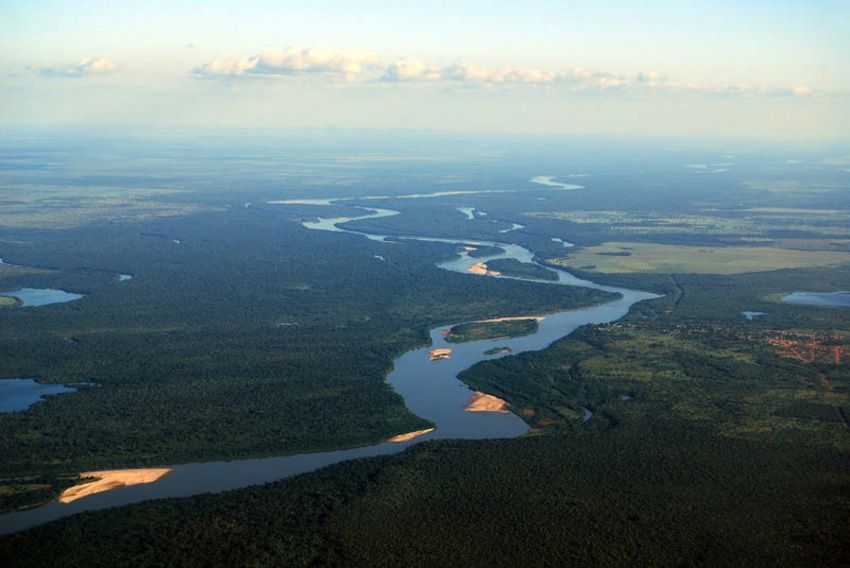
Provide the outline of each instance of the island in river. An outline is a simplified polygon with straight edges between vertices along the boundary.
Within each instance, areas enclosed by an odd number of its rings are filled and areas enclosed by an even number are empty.
[[[480,321],[461,324],[451,327],[445,337],[447,342],[456,343],[502,338],[519,337],[533,333],[538,329],[538,320],[534,318],[523,318],[521,319],[511,319],[499,321]]]

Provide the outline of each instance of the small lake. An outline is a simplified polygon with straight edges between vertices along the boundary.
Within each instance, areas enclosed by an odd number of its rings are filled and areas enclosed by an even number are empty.
[[[766,312],[752,311],[744,311],[740,313],[747,319],[751,321],[760,316],[766,315]]]
[[[47,396],[64,393],[75,392],[76,389],[60,385],[39,383],[31,378],[9,378],[0,380],[0,413],[24,411],[43,398]]]
[[[0,295],[13,297],[19,299],[22,307],[35,307],[52,304],[69,302],[83,298],[85,294],[78,294],[55,289],[45,289],[23,288],[18,290],[9,292],[2,292]]]
[[[850,307],[850,291],[839,291],[835,292],[822,293],[810,292],[794,292],[781,298],[785,302],[794,304],[827,307]]]

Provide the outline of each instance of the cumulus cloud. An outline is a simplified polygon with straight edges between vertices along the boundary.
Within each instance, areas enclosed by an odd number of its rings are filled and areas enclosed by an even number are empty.
[[[58,64],[47,67],[28,66],[27,69],[34,73],[44,76],[57,77],[84,77],[98,75],[106,75],[114,73],[118,70],[117,64],[112,60],[105,58],[90,58],[71,63]]]
[[[361,51],[346,51],[330,49],[310,49],[288,48],[267,52],[242,59],[229,59],[217,58],[195,69],[195,73],[200,76],[238,76],[263,75],[280,76],[313,74],[343,77],[349,80],[355,79],[366,72],[380,67],[381,63],[380,57],[373,53]]]
[[[575,67],[564,70],[556,70],[527,67],[488,67],[459,63],[443,66],[428,63],[418,59],[400,59],[387,66],[381,78],[382,82],[453,82],[471,85],[555,85],[564,90],[576,92],[593,92],[616,91],[639,94],[707,95],[730,97],[806,97],[819,96],[819,92],[804,86],[778,87],[743,85],[717,85],[675,82],[662,72],[653,70],[642,70],[631,76],[595,71],[580,67]]]
[[[399,59],[387,67],[381,79],[385,82],[435,82],[440,81],[462,83],[473,85],[550,85],[559,84],[580,90],[595,88],[600,89],[618,88],[626,84],[626,79],[611,74],[594,72],[583,68],[573,68],[566,70],[553,70],[528,67],[497,67],[493,68],[470,64],[456,63],[445,66],[439,66],[416,59]]]
[[[419,59],[414,59],[402,58],[389,65],[386,69],[382,79],[389,82],[420,81],[439,81],[443,79],[442,68],[438,66],[429,64]]]
[[[654,84],[658,84],[666,82],[668,79],[668,77],[662,73],[658,71],[639,71],[635,77],[635,81],[639,83]]]
[[[461,64],[453,64],[443,69],[443,77],[447,80],[477,83],[515,83],[538,84],[552,83],[560,80],[564,77],[562,72],[532,68],[516,68],[512,67],[494,68],[488,68],[475,65]]]
[[[672,94],[685,94],[705,95],[721,97],[732,97],[793,98],[799,98],[820,97],[824,94],[809,87],[801,86],[782,87],[751,85],[715,85],[696,83],[665,82],[667,83],[651,85],[654,90]]]
[[[550,69],[531,67],[489,67],[459,62],[446,65],[435,64],[417,58],[401,58],[383,67],[379,56],[371,52],[321,49],[287,48],[238,59],[217,58],[195,69],[194,74],[203,77],[239,77],[316,75],[366,81],[376,80],[385,83],[439,83],[472,86],[549,86],[568,92],[618,92],[639,95],[701,95],[731,97],[802,97],[817,96],[816,92],[804,86],[776,87],[738,85],[716,85],[676,82],[660,71],[643,70],[631,75],[625,75],[596,71],[580,67],[561,69]]]

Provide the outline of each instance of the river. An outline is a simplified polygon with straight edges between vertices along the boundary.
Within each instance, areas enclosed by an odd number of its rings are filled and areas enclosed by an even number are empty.
[[[465,408],[473,392],[457,379],[458,374],[478,362],[543,349],[583,325],[607,323],[622,318],[634,303],[658,296],[649,293],[600,285],[577,278],[568,272],[547,267],[558,274],[558,281],[534,281],[544,285],[560,285],[586,287],[619,294],[618,299],[598,306],[546,314],[535,333],[516,338],[447,344],[441,332],[451,325],[442,325],[430,330],[431,345],[419,347],[404,353],[395,360],[387,381],[402,397],[410,411],[436,424],[436,430],[407,442],[379,444],[336,451],[306,453],[279,457],[174,465],[171,473],[154,482],[116,489],[88,496],[69,503],[52,502],[33,509],[0,515],[0,533],[10,533],[82,512],[169,497],[180,497],[235,489],[273,481],[351,459],[398,453],[414,444],[433,439],[473,439],[518,437],[529,429],[524,421],[512,413],[466,412]],[[474,240],[404,237],[411,240],[452,243],[462,245],[471,243],[499,247],[503,252],[487,257],[470,258],[467,252],[438,265],[442,269],[465,273],[471,264],[502,258],[511,258],[524,262],[533,262],[533,252],[516,244]],[[302,223],[308,229],[359,234],[375,241],[386,241],[386,236],[359,232],[339,225],[352,221],[398,215],[398,210],[357,206],[364,210],[363,216],[313,219]],[[450,346],[454,350],[448,360],[429,361],[430,349]],[[327,205],[339,200],[330,199],[283,202]],[[510,348],[510,353],[484,354],[495,346]]]

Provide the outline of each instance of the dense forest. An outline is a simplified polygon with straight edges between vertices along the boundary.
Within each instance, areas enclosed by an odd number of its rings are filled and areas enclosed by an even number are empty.
[[[524,278],[529,278],[553,281],[558,279],[558,275],[554,272],[541,266],[521,262],[514,259],[496,259],[487,263],[488,269],[499,272],[503,275],[508,276]]]
[[[465,323],[453,326],[449,330],[445,340],[454,343],[460,343],[470,341],[476,341],[527,335],[536,331],[539,323],[534,319],[519,319],[517,320],[493,321],[485,321]]]
[[[455,274],[435,267],[459,252],[454,245],[397,238],[382,244],[355,235],[309,231],[298,223],[318,216],[362,214],[350,205],[271,205],[266,199],[350,197],[353,203],[397,209],[403,214],[348,225],[377,233],[520,243],[545,265],[581,247],[612,241],[727,247],[756,240],[794,251],[848,249],[846,216],[806,217],[804,208],[847,208],[842,194],[815,185],[813,193],[759,190],[745,181],[782,182],[784,174],[751,155],[722,177],[683,172],[687,151],[650,159],[633,147],[621,159],[579,148],[551,150],[547,142],[510,161],[497,154],[462,154],[467,144],[450,146],[451,160],[349,162],[323,150],[292,143],[248,160],[231,152],[229,139],[197,153],[192,145],[165,141],[136,165],[101,162],[105,147],[94,142],[65,161],[41,148],[16,151],[23,165],[7,176],[16,198],[3,200],[0,257],[0,293],[26,286],[85,292],[83,300],[33,309],[0,304],[0,375],[55,383],[82,382],[76,393],[53,396],[24,412],[0,414],[0,511],[30,506],[51,498],[84,470],[275,455],[361,445],[431,425],[411,414],[383,380],[395,356],[427,341],[428,328],[504,315],[534,315],[611,300],[601,291]],[[542,351],[481,362],[460,377],[470,386],[503,398],[532,429],[518,440],[427,441],[395,456],[357,460],[262,486],[84,513],[0,539],[0,559],[8,566],[367,565],[371,566],[498,565],[847,565],[850,557],[850,310],[782,304],[785,292],[847,290],[850,266],[722,275],[576,272],[595,282],[657,292],[664,297],[636,305],[620,323],[582,328]],[[585,190],[558,191],[529,184],[531,175],[568,170],[589,172]],[[403,195],[437,189],[464,190],[426,199],[355,200],[356,195]],[[496,261],[490,268],[552,278],[541,267]],[[836,171],[806,170],[811,182],[835,183]],[[486,256],[500,250],[482,245],[469,256]],[[369,140],[346,140],[365,153]],[[476,207],[473,220],[456,207]],[[153,184],[149,164],[162,168]],[[742,311],[765,313],[749,321]]]
[[[25,412],[0,414],[2,477],[264,455],[354,446],[428,426],[409,412],[383,379],[395,355],[426,341],[430,326],[508,314],[530,314],[597,303],[610,296],[593,290],[538,286],[532,283],[475,278],[438,269],[434,264],[457,253],[453,246],[439,243],[375,243],[359,236],[312,232],[289,220],[312,212],[291,207],[235,209],[132,224],[97,224],[70,230],[5,230],[1,255],[7,262],[49,270],[3,269],[0,286],[8,291],[22,286],[66,289],[87,294],[81,301],[35,308],[5,308],[0,311],[0,367],[4,376],[32,377],[55,383],[87,381],[76,393],[48,398]],[[133,274],[132,280],[118,282],[118,273]]]
[[[498,565],[527,562],[543,565],[709,565],[746,563],[759,566],[841,564],[850,552],[850,535],[846,526],[850,432],[846,420],[850,382],[849,365],[811,365],[783,357],[768,345],[735,339],[760,324],[730,317],[712,333],[689,333],[689,311],[713,298],[718,313],[735,308],[734,299],[721,303],[710,278],[679,285],[688,303],[666,297],[643,306],[620,324],[587,327],[543,351],[481,363],[462,375],[464,381],[505,397],[534,427],[529,436],[513,440],[429,442],[396,456],[352,462],[260,487],[187,499],[170,499],[77,516],[1,540],[2,553],[21,566],[86,566],[111,565],[156,566],[166,557],[171,565],[432,565],[448,557],[463,565]],[[574,409],[592,407],[594,416],[584,424]],[[765,275],[754,287],[773,286],[778,275]],[[831,391],[817,385],[825,375],[831,382]],[[795,306],[775,305],[776,314]]]

